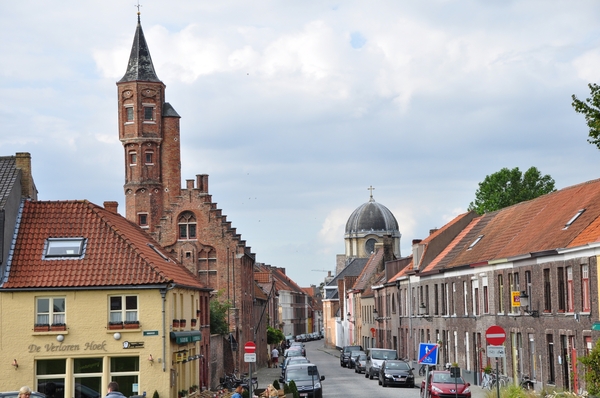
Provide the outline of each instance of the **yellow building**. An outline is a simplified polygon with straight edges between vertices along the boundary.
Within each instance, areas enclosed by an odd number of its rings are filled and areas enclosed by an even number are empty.
[[[209,344],[209,292],[187,269],[165,254],[164,250],[139,228],[119,215],[114,202],[105,203],[105,208],[83,201],[45,202],[24,201],[14,243],[11,249],[0,289],[0,308],[2,315],[0,327],[0,391],[18,390],[23,384],[54,398],[72,397],[87,398],[105,396],[108,382],[117,381],[124,396],[143,395],[150,397],[157,391],[160,397],[166,397],[191,396],[207,385]]]

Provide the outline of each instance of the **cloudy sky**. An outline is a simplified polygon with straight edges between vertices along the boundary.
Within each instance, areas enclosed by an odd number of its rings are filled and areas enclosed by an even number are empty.
[[[504,167],[519,167],[523,172],[532,165],[555,178],[557,189],[600,177],[600,151],[588,143],[585,120],[571,108],[571,96],[588,97],[587,83],[600,81],[600,2],[537,0],[428,1],[228,0],[214,1],[142,0],[142,24],[158,76],[167,86],[166,97],[181,116],[182,178],[193,179],[196,174],[209,174],[210,194],[255,253],[257,261],[283,267],[300,285],[319,284],[328,270],[334,270],[336,254],[343,253],[343,230],[350,213],[369,198],[368,186],[375,187],[374,198],[395,213],[402,235],[402,255],[409,255],[411,240],[426,237],[431,228],[440,227],[467,208],[481,180]],[[32,153],[34,177],[42,200],[87,199],[98,204],[116,199],[124,210],[124,171],[122,146],[118,139],[116,82],[124,75],[136,25],[136,0],[44,1],[22,0],[0,3],[0,156],[23,151]]]

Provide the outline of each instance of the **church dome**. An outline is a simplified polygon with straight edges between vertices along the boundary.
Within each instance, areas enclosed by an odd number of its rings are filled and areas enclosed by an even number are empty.
[[[345,232],[346,236],[361,235],[372,233],[399,236],[399,230],[397,221],[391,211],[383,205],[376,202],[371,195],[369,201],[358,207],[350,216],[346,224]]]

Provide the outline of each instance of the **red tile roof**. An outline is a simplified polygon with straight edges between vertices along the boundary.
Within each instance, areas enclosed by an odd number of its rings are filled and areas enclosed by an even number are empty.
[[[117,287],[121,286],[163,284],[172,282],[192,288],[205,289],[204,285],[198,281],[190,271],[170,257],[166,260],[149,245],[156,247],[163,255],[168,255],[165,250],[136,225],[118,215],[85,200],[83,201],[29,201],[25,202],[13,255],[8,272],[2,287],[6,289],[18,288]],[[87,240],[84,259],[67,259],[63,258],[47,260],[43,259],[44,247],[47,238],[62,238],[65,237],[82,237]]]

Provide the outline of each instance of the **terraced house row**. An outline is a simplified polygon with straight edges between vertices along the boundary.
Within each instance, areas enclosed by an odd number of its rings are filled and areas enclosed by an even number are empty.
[[[549,386],[578,391],[585,389],[583,377],[585,370],[578,362],[579,357],[587,355],[600,335],[597,263],[600,252],[600,180],[593,180],[494,212],[481,215],[469,212],[460,215],[441,228],[432,230],[427,238],[412,241],[412,253],[406,257],[392,256],[393,250],[386,250],[393,238],[391,234],[380,231],[373,253],[356,269],[350,268],[360,259],[349,257],[334,281],[327,286],[324,313],[328,345],[358,344],[368,347],[394,348],[401,357],[417,362],[420,342],[439,344],[439,364],[457,362],[471,382],[478,382],[483,367],[496,364],[496,359],[487,357],[485,331],[496,324],[506,331],[505,357],[498,359],[500,371],[517,381],[525,375],[533,379],[537,389]]]

